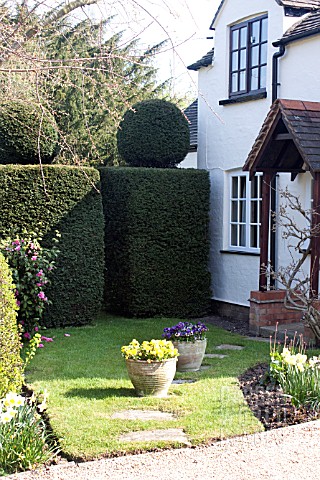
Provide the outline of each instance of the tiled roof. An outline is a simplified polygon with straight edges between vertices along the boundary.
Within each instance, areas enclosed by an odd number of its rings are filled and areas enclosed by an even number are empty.
[[[203,67],[211,66],[214,54],[214,48],[213,48],[208,52],[199,60],[193,64],[187,67],[189,70],[193,70],[196,71]]]
[[[320,8],[320,0],[276,0],[277,3],[282,6],[285,7],[296,9],[312,10],[315,9]],[[219,13],[223,6],[226,1],[227,0],[222,0],[219,6],[211,23],[210,29],[211,29],[215,28],[213,26]]]
[[[309,9],[313,9],[320,8],[320,0],[276,0],[278,4],[279,4],[285,7],[298,8]]]
[[[320,102],[311,102],[292,100],[286,100],[278,99],[273,103],[243,168],[243,169],[252,173],[265,169],[289,171],[302,169],[304,163],[312,172],[320,172]]]
[[[303,17],[297,22],[287,30],[281,39],[273,43],[274,46],[278,46],[281,44],[286,44],[296,40],[320,33],[320,9],[309,13]],[[320,0],[319,3],[320,6]]]
[[[195,149],[197,148],[197,133],[198,111],[198,100],[195,100],[194,102],[187,107],[184,111],[189,123],[190,139],[190,148]]]

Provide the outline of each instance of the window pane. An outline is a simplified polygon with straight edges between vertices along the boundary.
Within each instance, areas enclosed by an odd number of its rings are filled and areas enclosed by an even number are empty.
[[[238,52],[233,52],[232,55],[232,71],[238,70],[239,54]]]
[[[267,41],[268,38],[267,33],[268,23],[267,18],[264,18],[261,23],[261,41]]]
[[[233,73],[231,77],[231,92],[237,92],[238,90],[238,73]]]
[[[243,201],[239,201],[239,210],[240,222],[246,222],[246,202],[245,200]]]
[[[246,56],[247,52],[245,49],[240,51],[240,69],[242,69],[246,68]]]
[[[254,176],[251,182],[251,198],[257,198],[258,196],[258,178],[260,177]]]
[[[253,223],[258,223],[258,201],[251,201],[251,215],[250,222]]]
[[[250,83],[250,89],[253,90],[257,90],[259,87],[258,81],[259,75],[259,68],[256,68],[251,70]]]
[[[251,34],[251,44],[256,44],[260,42],[260,20],[257,21],[252,23]]]
[[[232,198],[238,198],[238,177],[232,177]]]
[[[247,27],[244,27],[240,29],[240,47],[242,48],[247,46]]]
[[[241,71],[239,75],[240,77],[240,81],[239,90],[241,91],[246,90],[246,71]]]
[[[237,241],[237,225],[231,225],[231,245],[233,246],[237,246],[238,242]]]
[[[239,43],[239,30],[237,29],[232,31],[232,50],[238,49]]]
[[[268,63],[267,62],[267,43],[265,43],[261,45],[261,57],[260,64]]]
[[[258,226],[251,226],[250,233],[250,246],[253,248],[257,248],[258,246]]]
[[[245,176],[241,176],[240,179],[240,189],[239,198],[246,198],[246,178]]]
[[[238,203],[237,201],[233,201],[232,203],[231,210],[231,221],[233,222],[237,222],[238,220]]]
[[[255,66],[259,65],[259,46],[254,46],[256,47],[251,48],[251,66]]]
[[[267,67],[265,66],[260,68],[260,88],[265,88],[266,86],[266,81]]]
[[[246,245],[246,226],[244,225],[240,225],[239,228],[239,234],[240,232],[239,239],[239,246],[241,246],[245,247]]]

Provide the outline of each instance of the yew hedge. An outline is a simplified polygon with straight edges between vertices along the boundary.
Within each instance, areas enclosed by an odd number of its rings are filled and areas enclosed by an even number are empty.
[[[101,308],[103,292],[104,251],[103,242],[103,232],[104,224],[101,197],[99,190],[99,174],[95,169],[66,166],[43,166],[43,179],[38,166],[0,165],[0,236],[6,236],[13,227],[17,230],[37,231],[42,230],[44,234],[43,245],[49,248],[56,229],[61,233],[59,248],[60,252],[56,269],[53,273],[51,284],[46,292],[52,303],[49,307],[45,317],[46,326],[58,326],[86,324],[93,320]]]
[[[106,288],[105,297],[107,309],[117,313],[133,316],[154,316],[195,317],[206,313],[210,300],[210,276],[208,271],[209,241],[209,181],[208,172],[197,170],[137,168],[101,168],[101,183],[105,220]]]

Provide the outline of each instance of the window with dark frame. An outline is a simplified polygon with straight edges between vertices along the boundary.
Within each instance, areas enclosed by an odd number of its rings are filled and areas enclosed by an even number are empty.
[[[231,97],[242,95],[255,92],[257,93],[265,91],[266,85],[267,55],[268,41],[267,37],[268,23],[268,16],[261,16],[233,26],[230,29],[230,69],[229,92]]]

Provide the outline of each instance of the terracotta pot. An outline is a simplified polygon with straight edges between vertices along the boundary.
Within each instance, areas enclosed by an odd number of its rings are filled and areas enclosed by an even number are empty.
[[[158,362],[154,361],[149,363],[146,361],[126,359],[126,365],[129,377],[133,385],[138,396],[145,396],[166,397],[168,393],[168,390],[174,378],[176,370],[177,358],[173,358]]]
[[[195,340],[195,342],[173,342],[175,347],[179,352],[177,367],[177,372],[197,371],[200,369],[201,365],[205,352],[207,343],[207,339],[202,340]]]

